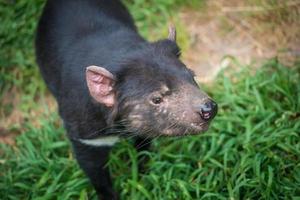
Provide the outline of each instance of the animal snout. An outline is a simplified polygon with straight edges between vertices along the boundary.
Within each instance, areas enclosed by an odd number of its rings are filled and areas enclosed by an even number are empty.
[[[198,112],[201,118],[202,119],[206,121],[212,120],[216,115],[217,113],[218,107],[216,103],[217,102],[211,101],[213,100],[209,100],[207,101],[201,105],[200,106],[200,110]]]

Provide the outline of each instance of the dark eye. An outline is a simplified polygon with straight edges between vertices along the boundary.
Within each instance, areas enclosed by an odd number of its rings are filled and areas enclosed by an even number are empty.
[[[163,101],[162,97],[154,97],[152,100],[153,103],[155,104],[159,104]]]

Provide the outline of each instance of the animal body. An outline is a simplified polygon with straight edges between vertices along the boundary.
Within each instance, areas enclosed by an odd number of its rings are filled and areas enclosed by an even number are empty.
[[[110,149],[120,138],[134,135],[138,145],[144,147],[137,150],[146,149],[151,138],[159,136],[179,136],[204,132],[217,112],[217,105],[198,86],[193,77],[193,73],[179,60],[180,50],[176,43],[176,33],[174,28],[170,29],[169,38],[150,43],[143,38],[138,33],[131,16],[123,4],[118,0],[48,0],[38,25],[36,40],[36,57],[42,75],[49,89],[56,99],[59,107],[59,112],[72,145],[75,156],[80,166],[89,178],[100,198],[109,199],[118,199],[117,193],[113,191],[111,180],[108,171],[104,166],[107,160]]]

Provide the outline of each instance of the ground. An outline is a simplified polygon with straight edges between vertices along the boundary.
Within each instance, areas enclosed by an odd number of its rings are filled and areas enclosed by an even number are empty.
[[[183,10],[180,14],[180,18],[185,26],[191,42],[191,47],[184,54],[184,59],[188,65],[194,69],[198,77],[201,82],[209,82],[213,80],[220,70],[230,65],[232,57],[238,61],[241,65],[259,66],[264,60],[276,57],[284,64],[289,65],[295,62],[296,58],[300,56],[300,20],[299,16],[285,23],[282,20],[276,21],[283,9],[289,9],[290,16],[299,14],[300,5],[300,1],[291,1],[284,4],[279,4],[266,10],[266,5],[250,5],[245,1],[230,1],[212,1],[207,3],[204,9],[191,11],[190,9]]]

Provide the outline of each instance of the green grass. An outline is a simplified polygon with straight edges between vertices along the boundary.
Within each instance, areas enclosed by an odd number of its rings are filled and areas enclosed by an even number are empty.
[[[245,68],[232,70],[229,76],[220,75],[214,85],[206,88],[219,104],[220,108],[218,115],[208,132],[201,135],[182,138],[160,138],[155,140],[151,151],[142,153],[149,157],[149,161],[146,165],[146,173],[140,174],[137,170],[137,153],[129,141],[123,141],[114,148],[108,165],[113,176],[116,190],[120,192],[122,199],[138,200],[149,199],[165,200],[182,199],[186,200],[193,199],[296,199],[300,197],[300,86],[300,65],[296,64],[292,69],[280,65],[275,59],[268,62],[253,75]],[[41,120],[42,126],[38,129],[28,124],[27,131],[17,138],[17,145],[13,147],[1,144],[0,155],[0,189],[1,199],[96,199],[95,194],[85,177],[78,167],[72,156],[69,143],[64,135],[64,130],[57,124],[58,118],[57,113],[49,113]]]
[[[0,117],[5,117],[10,115],[12,110],[8,108],[15,106],[13,102],[3,103],[3,101],[13,88],[15,89],[14,93],[22,93],[20,100],[21,104],[17,109],[27,112],[33,107],[32,100],[35,97],[44,93],[45,91],[45,86],[41,79],[35,62],[33,46],[34,34],[38,17],[41,12],[42,6],[44,1],[40,0],[28,0],[16,1],[4,0],[0,2],[0,14],[1,18],[0,31],[0,107]]]

